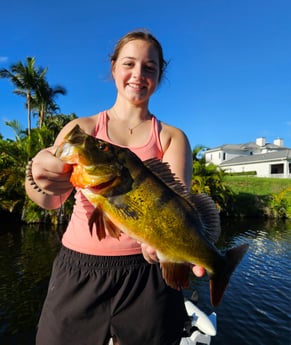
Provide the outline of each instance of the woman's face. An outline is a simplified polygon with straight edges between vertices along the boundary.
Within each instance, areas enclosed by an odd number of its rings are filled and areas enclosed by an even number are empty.
[[[112,63],[112,73],[117,89],[119,96],[123,97],[133,104],[138,105],[148,101],[158,84],[159,76],[159,59],[157,49],[145,40],[131,40],[123,46],[116,61]]]

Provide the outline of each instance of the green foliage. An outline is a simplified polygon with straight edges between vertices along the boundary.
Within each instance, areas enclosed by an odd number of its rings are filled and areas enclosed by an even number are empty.
[[[291,218],[291,182],[289,179],[267,178],[229,176],[225,178],[225,182],[229,188],[233,190],[234,196],[234,203],[236,207],[236,215],[243,218],[247,217],[268,218]]]
[[[211,196],[215,202],[219,210],[223,214],[233,214],[233,201],[232,203],[233,195],[232,190],[228,188],[224,182],[225,173],[214,164],[206,164],[205,157],[201,153],[204,147],[198,146],[193,150],[193,169],[192,176],[191,193],[205,193]]]
[[[9,70],[4,68],[0,69],[0,78],[4,78],[9,79],[11,83],[15,86],[13,93],[26,98],[25,105],[27,109],[28,125],[28,133],[30,136],[31,128],[31,112],[34,111],[34,114],[37,114],[38,118],[39,127],[42,127],[44,121],[46,116],[55,114],[59,108],[53,99],[59,94],[66,95],[66,89],[60,86],[51,87],[46,79],[46,75],[48,68],[37,67],[35,64],[36,61],[34,57],[27,57],[24,63],[20,61],[11,65]]]
[[[253,176],[257,175],[257,172],[255,171],[245,171],[243,172],[238,172],[226,173],[226,175],[235,176]]]
[[[46,220],[55,221],[54,219],[58,217],[60,211],[53,211],[49,212],[45,211],[28,201],[26,195],[24,186],[26,165],[29,160],[38,152],[42,149],[51,146],[55,139],[56,135],[65,124],[77,116],[73,114],[71,115],[57,115],[46,120],[47,125],[36,129],[32,129],[31,134],[27,135],[25,131],[21,130],[18,123],[14,121],[5,123],[14,129],[16,138],[14,141],[9,139],[5,140],[0,137],[0,209],[13,213],[24,220],[33,222]],[[66,205],[67,215],[72,208],[72,199]],[[57,128],[58,122],[62,127]]]

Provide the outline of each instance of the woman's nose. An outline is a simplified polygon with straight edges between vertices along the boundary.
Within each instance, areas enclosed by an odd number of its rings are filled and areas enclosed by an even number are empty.
[[[135,78],[143,78],[145,75],[144,70],[142,66],[135,66],[133,75],[134,75]]]

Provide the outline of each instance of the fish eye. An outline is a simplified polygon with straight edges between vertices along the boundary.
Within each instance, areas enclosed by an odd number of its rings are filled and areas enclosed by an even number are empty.
[[[105,152],[107,152],[109,149],[108,145],[106,143],[102,142],[98,142],[97,146],[98,150]]]

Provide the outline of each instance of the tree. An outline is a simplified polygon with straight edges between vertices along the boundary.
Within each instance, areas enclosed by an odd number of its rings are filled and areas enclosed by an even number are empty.
[[[57,115],[46,120],[48,126],[44,125],[40,128],[31,129],[31,134],[29,135],[23,130],[17,121],[6,122],[6,124],[12,128],[15,134],[15,141],[8,139],[4,141],[0,134],[0,209],[15,214],[16,218],[21,217],[22,220],[29,222],[38,222],[44,219],[56,219],[60,214],[56,211],[46,211],[37,206],[31,201],[26,196],[24,187],[25,173],[27,163],[39,150],[52,145],[57,134],[64,125],[76,117],[76,115]],[[65,209],[67,214],[71,213],[73,202],[73,195],[66,203]]]
[[[4,68],[0,69],[0,78],[8,78],[16,88],[13,92],[16,94],[26,97],[26,101],[28,124],[28,133],[30,136],[31,128],[31,101],[36,89],[37,89],[37,84],[40,84],[48,70],[47,68],[35,67],[35,57],[26,57],[26,64],[24,64],[20,61],[17,63],[11,65],[10,70]]]
[[[202,146],[197,146],[192,150],[193,156],[193,168],[191,186],[191,193],[205,193],[211,196],[216,204],[219,210],[228,214],[232,205],[232,201],[233,194],[231,190],[226,186],[223,180],[225,175],[224,171],[217,166],[212,163],[206,164],[204,153],[206,148]]]
[[[69,122],[77,118],[77,116],[74,112],[70,115],[58,114],[54,116],[49,116],[45,117],[43,125],[49,129],[52,134],[53,137],[56,138],[60,130],[61,129]]]
[[[38,113],[39,128],[41,128],[44,122],[46,116],[49,114],[51,115],[56,112],[59,108],[54,101],[55,97],[59,94],[66,95],[66,89],[60,86],[51,87],[45,79],[39,79],[36,85],[35,93],[31,100],[32,109],[36,109]]]

